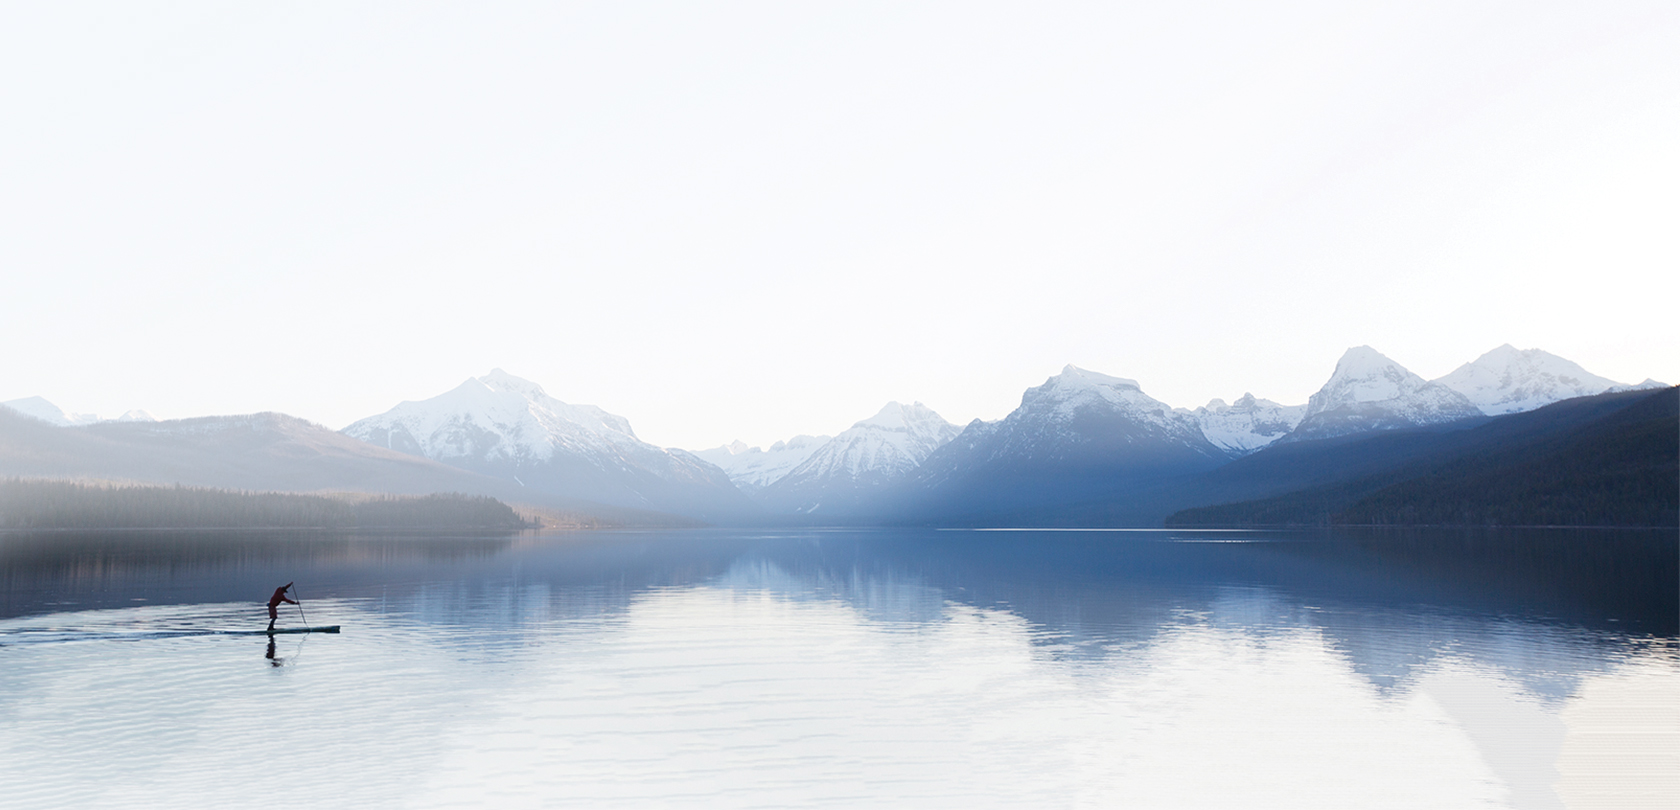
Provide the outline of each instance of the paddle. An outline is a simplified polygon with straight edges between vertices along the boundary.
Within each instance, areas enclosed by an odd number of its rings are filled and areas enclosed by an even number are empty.
[[[295,602],[300,612],[300,617],[303,622],[306,633],[309,627],[306,616],[301,605],[301,599],[295,599]],[[292,588],[294,597],[298,596],[295,586]]]

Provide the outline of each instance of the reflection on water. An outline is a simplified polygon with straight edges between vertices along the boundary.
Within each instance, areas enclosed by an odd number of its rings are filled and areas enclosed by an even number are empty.
[[[688,531],[476,538],[334,537],[301,534],[0,536],[0,781],[23,806],[239,806],[270,792],[301,806],[678,805],[1560,807],[1673,796],[1665,735],[1680,718],[1676,542],[1671,532],[1408,532],[1320,535],[1169,532]],[[344,625],[341,636],[225,635],[266,625],[265,595],[292,579],[313,623]],[[1605,757],[1632,765],[1603,780]]]

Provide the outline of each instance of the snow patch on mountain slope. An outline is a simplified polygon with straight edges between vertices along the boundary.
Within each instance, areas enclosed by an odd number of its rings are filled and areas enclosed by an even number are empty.
[[[1434,381],[1463,395],[1486,415],[1498,415],[1532,410],[1561,400],[1598,394],[1611,390],[1625,390],[1631,387],[1590,373],[1576,363],[1538,349],[1519,350],[1506,343]]]
[[[1286,439],[1293,440],[1331,437],[1366,431],[1437,424],[1479,416],[1482,412],[1466,396],[1439,383],[1426,381],[1368,346],[1350,348],[1339,361],[1329,381],[1310,398],[1302,421]]]
[[[738,440],[730,444],[693,453],[698,457],[721,468],[737,486],[749,491],[763,488],[779,480],[801,464],[833,437],[825,435],[820,436],[800,435],[785,441],[778,441],[767,450],[749,446]]]
[[[1304,417],[1307,405],[1285,406],[1269,400],[1257,398],[1251,393],[1246,393],[1229,406],[1221,399],[1213,399],[1206,405],[1189,412],[1197,421],[1205,437],[1216,446],[1236,454],[1246,454],[1271,444],[1294,430]]]

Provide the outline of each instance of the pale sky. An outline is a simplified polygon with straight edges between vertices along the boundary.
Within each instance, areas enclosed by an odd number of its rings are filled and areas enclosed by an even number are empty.
[[[166,418],[279,410],[336,428],[499,368],[542,384],[553,396],[627,416],[644,440],[693,449],[841,430],[892,400],[925,402],[953,422],[1000,418],[1065,363],[1138,380],[1149,395],[1181,407],[1249,392],[1286,403],[1305,402],[1348,346],[1368,344],[1432,379],[1502,343],[1551,351],[1612,379],[1680,381],[1674,313],[1680,264],[1680,3],[1135,3],[216,3],[4,3],[0,44],[0,401],[40,394],[66,410],[112,416],[136,407]]]

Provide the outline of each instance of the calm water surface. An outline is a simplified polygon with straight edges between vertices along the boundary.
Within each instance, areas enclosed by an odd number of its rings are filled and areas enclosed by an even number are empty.
[[[856,531],[694,531],[468,538],[234,534],[0,535],[0,804],[9,807],[550,807],[689,806],[1522,808],[1672,806],[1680,791],[1680,605],[1675,534],[1559,531],[1296,534],[1190,532]],[[262,628],[267,594],[294,579],[310,625],[342,624],[341,635],[233,636],[208,631]]]

